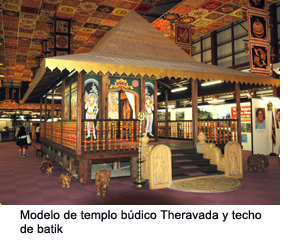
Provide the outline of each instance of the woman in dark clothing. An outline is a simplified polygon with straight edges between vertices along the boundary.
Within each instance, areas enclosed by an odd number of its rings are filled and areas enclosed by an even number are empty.
[[[25,159],[26,155],[26,149],[28,149],[27,138],[27,134],[25,130],[25,127],[22,126],[20,129],[18,134],[17,135],[17,144],[19,147],[19,154],[20,158],[22,155]]]

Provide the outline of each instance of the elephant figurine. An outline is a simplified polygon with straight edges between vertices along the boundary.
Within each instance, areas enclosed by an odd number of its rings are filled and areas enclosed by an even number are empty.
[[[71,177],[68,173],[64,173],[60,175],[59,182],[62,183],[62,187],[65,187],[70,188],[71,181]]]
[[[102,196],[105,197],[107,193],[110,181],[111,171],[105,170],[98,170],[100,171],[96,171],[95,179],[96,189],[96,194],[100,196],[102,191]]]

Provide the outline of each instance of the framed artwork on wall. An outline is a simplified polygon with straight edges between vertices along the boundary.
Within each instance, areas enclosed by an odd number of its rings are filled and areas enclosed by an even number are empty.
[[[261,12],[261,11],[266,12],[267,12],[267,1],[265,0],[248,0],[247,3],[247,8],[253,10]]]
[[[252,12],[248,12],[248,22],[249,36],[249,40],[252,40],[269,42],[268,25],[268,16],[266,15],[257,14]]]
[[[55,31],[56,33],[60,33],[69,34],[69,21],[63,20],[58,20],[57,18],[56,22]]]
[[[250,42],[250,54],[251,70],[254,72],[269,72],[270,70],[270,62],[269,45],[267,44],[263,44],[252,42]]]
[[[175,42],[176,44],[185,45],[190,45],[191,47],[191,28],[190,26],[180,25],[176,24],[175,27]]]

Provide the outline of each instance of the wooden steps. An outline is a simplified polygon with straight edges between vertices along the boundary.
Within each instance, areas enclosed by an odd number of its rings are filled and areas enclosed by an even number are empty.
[[[220,175],[225,173],[218,170],[216,165],[210,164],[210,159],[207,159],[203,158],[203,154],[197,153],[195,148],[191,148],[193,149],[175,149],[171,150],[172,156],[172,175],[173,180],[203,176]]]

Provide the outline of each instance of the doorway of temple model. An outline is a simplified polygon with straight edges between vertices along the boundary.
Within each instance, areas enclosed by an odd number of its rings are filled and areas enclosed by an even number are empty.
[[[121,90],[119,91],[113,90],[115,91],[110,91],[108,97],[109,102],[108,107],[108,118],[111,119],[136,119],[137,114],[136,114],[138,106],[136,99],[139,98],[136,93],[128,91]]]

